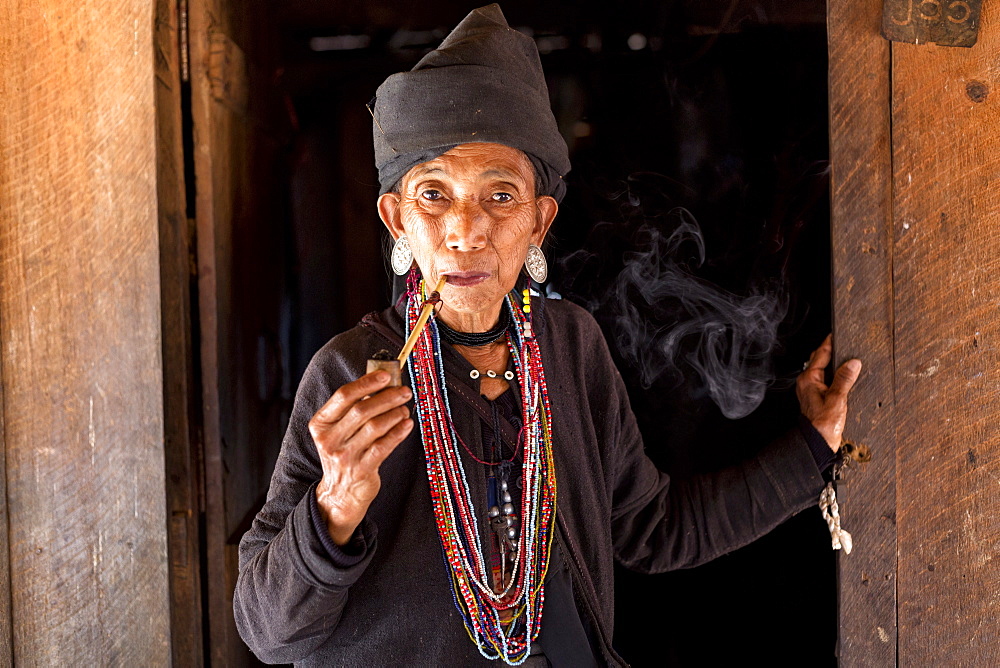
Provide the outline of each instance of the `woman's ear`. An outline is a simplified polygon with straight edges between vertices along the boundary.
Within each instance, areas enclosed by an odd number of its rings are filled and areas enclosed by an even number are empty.
[[[377,207],[379,216],[393,238],[397,239],[404,234],[399,213],[400,197],[399,193],[389,192],[380,196],[377,202]]]
[[[557,214],[558,210],[558,203],[552,196],[543,196],[536,199],[536,220],[534,228],[532,232],[532,243],[538,246],[541,246]]]

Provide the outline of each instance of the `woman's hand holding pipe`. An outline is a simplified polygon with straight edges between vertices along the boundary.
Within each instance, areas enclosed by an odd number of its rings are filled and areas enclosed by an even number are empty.
[[[413,394],[407,386],[386,388],[390,377],[386,371],[375,371],[339,388],[327,402],[311,419],[308,426],[321,460],[323,476],[316,490],[317,503],[326,520],[330,536],[338,546],[348,543],[380,489],[379,466],[414,427],[407,404]]]
[[[801,411],[823,437],[834,452],[838,451],[843,441],[843,434],[846,422],[848,396],[860,373],[862,365],[861,361],[857,359],[848,360],[838,368],[830,386],[825,385],[825,370],[832,357],[832,335],[828,335],[820,347],[813,352],[804,370],[798,375],[796,389]]]

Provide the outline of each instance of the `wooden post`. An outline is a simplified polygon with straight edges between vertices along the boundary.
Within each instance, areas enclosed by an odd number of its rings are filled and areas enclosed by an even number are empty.
[[[978,43],[970,49],[899,43],[892,44],[894,304],[895,371],[898,407],[897,418],[898,661],[900,665],[1000,665],[1000,557],[1000,410],[1000,260],[1000,45],[1000,6],[984,2]]]
[[[828,5],[830,135],[831,139],[831,217],[834,299],[834,342],[838,361],[858,355],[866,363],[860,382],[852,396],[846,435],[870,447],[874,458],[862,468],[849,471],[838,485],[844,528],[852,533],[857,547],[850,556],[839,555],[839,654],[843,665],[894,666],[896,643],[896,574],[895,405],[893,332],[889,85],[889,43],[878,34],[882,11],[881,0],[832,0]]]
[[[184,81],[182,71],[185,44],[179,0],[156,0],[154,25],[155,63],[157,193],[160,246],[161,314],[164,394],[164,457],[168,521],[172,658],[174,665],[195,668],[204,662],[200,520],[203,515],[201,493],[201,454],[199,448],[200,400],[194,366],[191,294],[194,280],[192,259],[194,242],[188,214],[183,133]]]
[[[10,668],[13,664],[10,576],[9,561],[9,550],[0,548],[0,665],[4,668]],[[3,415],[4,397],[2,377],[2,346],[0,346],[0,546],[9,546],[6,480],[6,449],[4,439],[4,422]],[[0,328],[2,328],[2,314],[0,314]]]
[[[161,371],[159,246],[157,214],[152,3],[137,1],[53,0],[43,3],[11,0],[0,7],[0,345],[9,538],[12,655],[4,658],[23,665],[167,665],[170,661],[166,518],[164,505],[163,388]]]
[[[1000,539],[1000,503],[996,494],[1000,471],[1000,421],[996,420],[1000,366],[1000,320],[996,317],[1000,291],[996,257],[1000,256],[1000,97],[995,60],[1000,48],[1000,15],[992,4],[984,6],[978,43],[971,49],[889,43],[878,36],[881,2],[836,0],[829,4],[830,79],[835,335],[838,359],[860,355],[867,365],[854,396],[847,435],[870,446],[874,458],[866,467],[850,470],[839,488],[844,527],[855,535],[855,552],[840,556],[840,658],[843,665],[996,665],[1000,660],[1000,621],[994,613],[1000,592],[1000,561],[994,558]]]
[[[285,100],[276,88],[275,52],[279,47],[269,4],[258,0],[236,3],[225,0],[189,0],[191,110],[193,134],[192,158],[194,163],[201,398],[204,430],[205,551],[209,655],[211,664],[239,666],[252,658],[237,632],[231,604],[236,581],[239,541],[265,497],[291,401],[281,397],[288,352],[278,340],[292,310],[284,300],[283,287],[291,272],[283,244],[290,243],[283,230],[286,125],[288,113]]]

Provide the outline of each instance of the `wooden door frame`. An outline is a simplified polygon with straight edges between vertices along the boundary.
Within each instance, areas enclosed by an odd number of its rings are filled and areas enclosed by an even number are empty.
[[[194,233],[188,194],[191,185],[189,169],[191,146],[185,143],[185,91],[188,87],[186,17],[187,0],[155,0],[153,28],[155,53],[157,144],[157,186],[160,245],[161,314],[164,397],[164,438],[171,623],[171,649],[173,665],[198,667],[204,664],[205,650],[203,631],[203,576],[202,525],[205,511],[202,487],[201,418],[194,324],[192,309],[194,286]]]
[[[891,135],[890,118],[890,45],[879,33],[883,0],[829,0],[828,9],[831,186],[831,237],[833,272],[833,320],[837,360],[861,356],[865,364],[864,376],[852,395],[847,435],[870,446],[875,456],[863,471],[848,471],[838,487],[845,528],[857,538],[857,549],[850,555],[838,559],[839,612],[839,658],[846,665],[858,664],[888,666],[896,664],[895,393],[893,372]],[[858,305],[865,304],[866,313],[858,313]]]

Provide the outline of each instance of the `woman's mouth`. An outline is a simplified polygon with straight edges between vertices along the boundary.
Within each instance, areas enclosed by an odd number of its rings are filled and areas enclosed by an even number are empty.
[[[468,287],[476,285],[486,280],[490,275],[489,273],[468,271],[469,272],[445,272],[443,275],[447,277],[447,284],[458,287]]]

